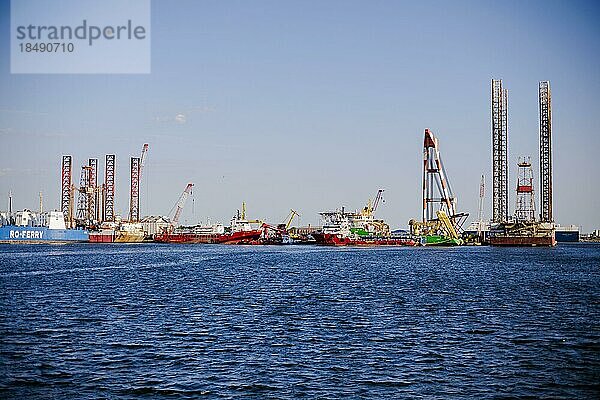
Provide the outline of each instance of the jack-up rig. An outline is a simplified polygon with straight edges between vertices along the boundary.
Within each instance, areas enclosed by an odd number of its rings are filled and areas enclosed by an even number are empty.
[[[79,187],[72,183],[73,165],[73,157],[69,155],[63,155],[61,173],[61,209],[68,227],[80,227],[90,230],[90,242],[138,242],[144,240],[144,235],[140,220],[140,187],[144,163],[149,145],[144,143],[140,157],[130,157],[130,192],[128,220],[124,222],[115,212],[115,186],[116,158],[115,154],[107,154],[105,158],[104,183],[100,183],[98,172],[99,163],[97,158],[91,158],[81,168]],[[75,193],[77,193],[77,209],[74,208]]]
[[[423,175],[422,184],[423,198],[422,221],[409,220],[411,235],[421,237],[424,245],[460,245],[465,244],[460,236],[462,225],[469,215],[465,213],[457,213],[457,199],[452,190],[440,153],[438,140],[429,129],[425,129],[423,156]]]
[[[541,211],[539,221],[535,217],[535,203],[532,166],[529,159],[522,158],[518,164],[519,171],[516,190],[517,200],[514,218],[509,216],[507,183],[508,179],[507,124],[508,111],[507,102],[507,90],[503,88],[501,80],[492,80],[492,98],[491,105],[492,127],[493,216],[489,236],[490,245],[507,246],[552,246],[556,244],[554,223],[552,213],[552,167],[551,126],[551,98],[550,85],[548,81],[539,81],[540,147],[540,176],[541,194],[540,205]]]

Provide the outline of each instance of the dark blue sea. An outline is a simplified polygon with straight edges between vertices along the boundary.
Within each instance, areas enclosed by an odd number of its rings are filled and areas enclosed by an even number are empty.
[[[492,248],[488,247],[344,249],[303,246],[280,247],[199,245],[54,245],[0,245],[0,399],[186,398],[372,398],[376,399],[465,398],[600,398],[600,244],[562,244],[555,248]]]

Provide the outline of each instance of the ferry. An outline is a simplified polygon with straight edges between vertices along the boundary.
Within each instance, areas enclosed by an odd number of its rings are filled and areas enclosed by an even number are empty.
[[[58,211],[53,211],[38,213],[28,210],[24,210],[13,213],[6,213],[1,215],[0,221],[2,224],[0,227],[0,243],[62,243],[85,242],[89,241],[89,232],[84,229],[67,229],[63,213]]]

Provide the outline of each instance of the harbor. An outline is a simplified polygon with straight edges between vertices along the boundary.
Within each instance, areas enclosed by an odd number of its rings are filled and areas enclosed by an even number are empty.
[[[0,400],[193,399],[600,399],[600,190],[598,169],[600,89],[600,2],[393,1],[329,1],[0,0],[0,206]]]
[[[350,211],[343,206],[336,210],[320,212],[321,225],[314,227],[291,226],[295,217],[301,215],[293,209],[284,223],[270,223],[262,219],[247,219],[245,201],[234,214],[228,226],[221,224],[180,226],[180,218],[189,197],[193,195],[194,183],[187,183],[169,215],[141,216],[140,189],[144,184],[143,175],[149,144],[143,144],[140,155],[130,157],[129,211],[127,217],[115,213],[116,154],[105,155],[103,181],[98,158],[91,158],[79,168],[75,167],[72,155],[62,155],[60,175],[61,195],[59,209],[44,213],[41,192],[39,213],[28,210],[13,212],[12,192],[9,196],[9,209],[0,214],[0,243],[54,243],[58,242],[207,244],[270,245],[310,244],[332,246],[450,246],[473,245],[554,247],[558,241],[579,242],[579,228],[573,225],[563,227],[556,224],[553,216],[551,91],[549,81],[539,81],[539,168],[540,196],[539,209],[536,205],[533,167],[528,157],[519,160],[514,214],[509,213],[508,142],[508,93],[501,80],[491,79],[492,195],[492,218],[488,222],[482,219],[485,193],[485,174],[481,178],[478,219],[465,228],[469,213],[460,211],[441,154],[439,137],[429,129],[424,129],[422,180],[422,217],[408,221],[408,230],[391,230],[390,223],[400,226],[401,221],[386,221],[376,218],[375,213],[382,202],[385,189],[379,189],[363,208]],[[79,170],[79,186],[73,183]]]

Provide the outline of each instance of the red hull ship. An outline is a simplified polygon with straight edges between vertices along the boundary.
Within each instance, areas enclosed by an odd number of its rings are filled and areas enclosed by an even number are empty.
[[[408,238],[383,237],[361,238],[344,237],[336,234],[320,233],[315,233],[311,234],[319,245],[332,246],[360,246],[364,247],[387,246],[415,246],[419,244],[415,241]]]
[[[259,239],[262,233],[262,230],[251,230],[249,231],[241,231],[232,233],[216,234],[210,234],[206,235],[191,233],[165,233],[160,235],[155,238],[155,242],[168,243],[197,244],[201,243],[210,244],[255,244]]]
[[[490,244],[494,246],[543,246],[552,247],[556,245],[557,243],[554,235],[549,236],[498,236],[490,237],[489,240]]]

